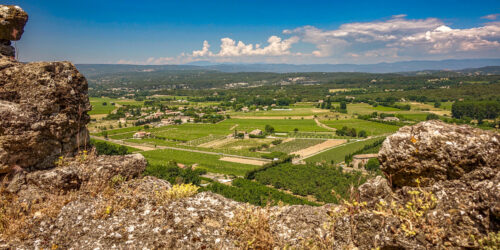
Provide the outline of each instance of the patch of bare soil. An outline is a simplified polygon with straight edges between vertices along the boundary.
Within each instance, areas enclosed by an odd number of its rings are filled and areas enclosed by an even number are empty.
[[[238,163],[252,165],[261,166],[267,163],[268,162],[256,160],[250,159],[241,158],[231,157],[223,157],[218,160],[224,161]]]
[[[307,148],[291,153],[292,154],[298,155],[302,158],[309,156],[326,149],[340,145],[346,142],[348,140],[340,139],[332,139],[330,140],[326,140],[326,141]]]
[[[198,145],[198,147],[209,148],[215,148],[220,147],[224,145],[233,141],[235,139],[227,137],[225,138],[211,141]]]
[[[307,119],[312,119],[315,117],[311,116],[232,116],[233,119],[251,119],[266,120],[287,119],[291,118],[292,120]]]

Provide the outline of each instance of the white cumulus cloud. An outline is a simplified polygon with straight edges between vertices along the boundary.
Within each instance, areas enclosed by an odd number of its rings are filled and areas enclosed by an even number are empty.
[[[268,45],[263,47],[259,44],[246,44],[241,41],[236,42],[236,41],[232,39],[227,37],[221,39],[220,49],[218,53],[214,53],[209,50],[210,46],[208,42],[204,41],[202,50],[197,50],[193,51],[191,55],[194,57],[229,57],[252,56],[278,56],[289,55],[291,54],[290,50],[293,44],[298,42],[299,38],[295,36],[289,38],[284,40],[277,36],[272,36],[267,39]]]

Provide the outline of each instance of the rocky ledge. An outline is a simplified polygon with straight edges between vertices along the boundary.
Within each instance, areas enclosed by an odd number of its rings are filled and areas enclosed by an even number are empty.
[[[0,174],[10,173],[14,170],[30,171],[51,168],[59,156],[74,156],[79,149],[85,148],[89,140],[86,125],[90,119],[87,113],[91,108],[88,98],[87,81],[70,62],[50,62],[22,63],[18,62],[7,54],[0,54]],[[0,40],[20,40],[28,15],[17,6],[6,6],[0,5]]]

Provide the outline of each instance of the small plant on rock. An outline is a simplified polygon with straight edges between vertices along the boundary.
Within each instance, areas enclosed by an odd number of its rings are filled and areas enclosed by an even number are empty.
[[[163,191],[157,191],[156,194],[157,197],[161,203],[166,203],[170,201],[187,197],[190,197],[194,195],[198,192],[199,187],[190,183],[188,184],[179,184],[173,185],[170,189]]]

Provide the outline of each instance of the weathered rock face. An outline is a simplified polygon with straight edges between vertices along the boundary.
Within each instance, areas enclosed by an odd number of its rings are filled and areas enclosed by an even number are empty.
[[[59,62],[49,63],[45,62],[24,64],[2,57],[0,61],[0,174],[8,172],[14,167],[18,166],[26,170],[45,169],[52,167],[59,156],[73,156],[79,149],[83,149],[88,142],[88,133],[86,127],[90,117],[86,113],[91,107],[88,98],[86,80],[70,62]]]
[[[26,12],[22,10],[19,6],[7,5],[0,5],[0,40],[19,40],[23,34],[25,25],[28,20],[28,16]]]
[[[388,137],[384,142],[379,154],[379,158],[384,172],[390,176],[393,185],[400,187],[405,186],[416,186],[415,180],[419,178],[422,185],[430,185],[440,180],[451,180],[460,178],[466,173],[482,167],[488,167],[498,169],[500,165],[500,134],[473,128],[466,125],[459,126],[447,124],[439,121],[427,121],[416,125],[403,127],[396,133]]]
[[[9,57],[15,57],[15,50],[13,46],[11,46],[11,41],[7,40],[1,40],[0,38],[0,55],[3,55]]]
[[[71,63],[65,62],[47,63],[47,62],[23,64],[12,59],[14,52],[9,40],[20,40],[28,15],[18,6],[0,5],[0,167],[0,175],[10,172],[15,168],[21,168],[28,171],[53,167],[56,159],[60,156],[72,156],[80,149],[85,147],[88,142],[88,133],[85,125],[89,122],[89,117],[86,113],[90,108],[87,92],[87,82]]]

